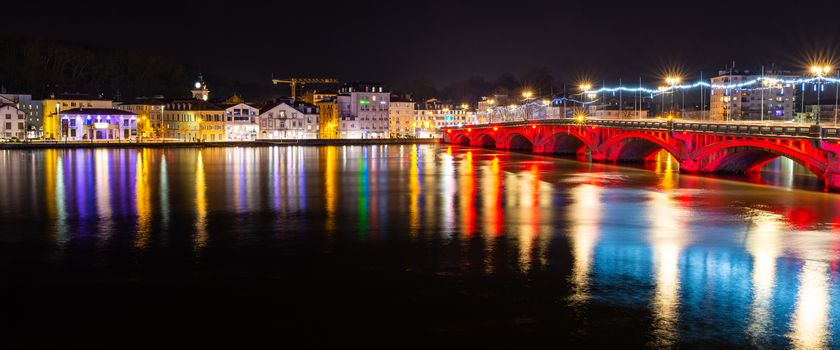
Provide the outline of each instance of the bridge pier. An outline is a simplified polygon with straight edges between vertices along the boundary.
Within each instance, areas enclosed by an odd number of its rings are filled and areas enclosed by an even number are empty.
[[[840,141],[835,142],[827,141],[822,141],[820,144],[820,148],[826,151],[828,160],[826,170],[823,177],[827,190],[834,192],[840,192]]]

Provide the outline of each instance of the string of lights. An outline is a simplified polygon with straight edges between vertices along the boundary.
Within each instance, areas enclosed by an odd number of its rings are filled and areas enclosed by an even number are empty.
[[[802,85],[803,90],[806,84],[824,85],[825,84],[840,84],[840,79],[829,77],[820,77],[789,79],[783,79],[764,77],[760,77],[755,79],[739,83],[721,84],[712,84],[705,81],[696,82],[692,84],[675,84],[664,86],[654,89],[639,87],[604,87],[597,89],[590,89],[583,92],[589,94],[614,93],[618,92],[639,93],[648,94],[652,96],[658,96],[659,94],[671,92],[675,90],[686,90],[701,87],[716,89],[744,89],[759,84],[778,85]]]

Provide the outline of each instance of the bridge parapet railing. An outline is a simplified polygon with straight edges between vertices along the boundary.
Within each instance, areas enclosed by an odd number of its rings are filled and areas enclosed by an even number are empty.
[[[588,119],[583,123],[571,118],[563,119],[549,119],[530,121],[519,121],[467,126],[462,127],[486,128],[495,126],[510,127],[520,127],[534,124],[568,126],[568,125],[610,127],[632,129],[687,131],[703,133],[752,136],[785,137],[799,137],[833,139],[840,139],[840,126],[818,126],[801,123],[771,122],[705,122],[680,120],[666,121],[659,119],[624,120],[618,119]]]

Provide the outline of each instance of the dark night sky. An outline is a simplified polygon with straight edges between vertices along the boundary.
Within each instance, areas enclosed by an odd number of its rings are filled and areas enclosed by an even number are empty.
[[[345,1],[334,4],[320,1],[277,1],[267,4],[244,0],[225,2],[194,1],[168,2],[61,1],[58,5],[40,1],[14,1],[3,8],[17,14],[0,24],[8,35],[67,40],[111,47],[131,47],[155,52],[244,81],[266,81],[272,76],[323,76],[349,80],[376,80],[394,84],[422,77],[441,85],[476,75],[492,79],[504,72],[516,73],[532,67],[547,67],[559,80],[573,82],[584,76],[596,81],[660,76],[663,70],[675,67],[690,75],[703,69],[707,74],[735,60],[740,67],[775,64],[799,70],[809,57],[821,53],[835,58],[840,27],[836,19],[840,6],[831,1],[748,2],[672,1],[665,3],[630,1],[614,3],[607,1],[544,2],[534,1]]]

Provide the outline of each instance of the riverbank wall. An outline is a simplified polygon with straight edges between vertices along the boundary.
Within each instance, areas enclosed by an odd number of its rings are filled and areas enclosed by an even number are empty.
[[[260,147],[283,146],[336,146],[359,145],[396,145],[419,144],[434,144],[439,143],[440,139],[303,139],[301,140],[268,140],[246,141],[200,142],[162,142],[158,141],[148,142],[63,142],[48,143],[44,142],[22,143],[0,143],[0,150],[5,149],[74,149],[97,148],[202,148],[225,147]]]

